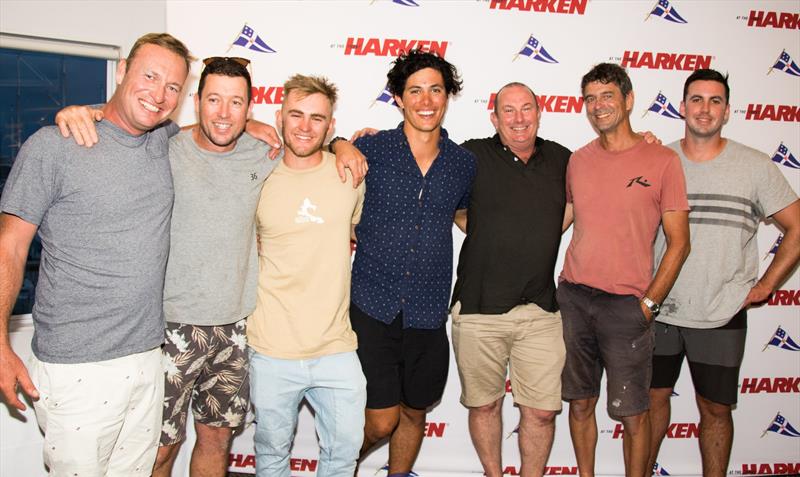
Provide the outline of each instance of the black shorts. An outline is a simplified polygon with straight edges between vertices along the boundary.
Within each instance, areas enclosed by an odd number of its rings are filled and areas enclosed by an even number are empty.
[[[426,409],[440,400],[447,380],[449,364],[449,343],[444,325],[438,329],[425,329],[403,328],[402,312],[388,325],[367,315],[351,302],[350,309],[351,325],[358,337],[358,354],[367,383],[367,409],[381,409],[391,407],[402,403],[408,407],[420,410]]]
[[[699,329],[656,323],[656,334],[651,388],[674,388],[680,373],[684,356],[687,358],[692,379],[696,393],[712,402],[728,405],[736,404],[738,395],[739,373],[743,357],[746,337],[747,321],[746,310],[741,310],[726,324],[718,328],[706,329]]]

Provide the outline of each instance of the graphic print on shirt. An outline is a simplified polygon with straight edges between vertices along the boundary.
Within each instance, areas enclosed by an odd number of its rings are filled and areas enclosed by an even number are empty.
[[[626,188],[630,188],[633,184],[637,184],[644,187],[650,187],[652,184],[649,183],[647,179],[642,176],[638,176],[638,177],[631,178],[626,187]]]
[[[317,210],[317,206],[312,203],[309,198],[306,197],[301,205],[298,210],[297,215],[295,218],[295,223],[314,223],[321,224],[325,221],[320,217],[316,216],[311,213]]]

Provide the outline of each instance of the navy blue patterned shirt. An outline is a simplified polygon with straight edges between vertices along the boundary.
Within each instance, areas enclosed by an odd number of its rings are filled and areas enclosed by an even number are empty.
[[[354,143],[366,157],[369,165],[365,198],[361,220],[355,229],[358,242],[352,273],[352,301],[369,316],[390,325],[402,310],[403,328],[438,329],[446,322],[452,281],[453,248],[452,231],[455,210],[468,207],[469,193],[476,169],[476,160],[472,153],[462,148],[448,138],[446,131],[442,128],[438,155],[424,177],[413,156],[401,123],[397,129],[382,131],[375,135],[361,138]]]

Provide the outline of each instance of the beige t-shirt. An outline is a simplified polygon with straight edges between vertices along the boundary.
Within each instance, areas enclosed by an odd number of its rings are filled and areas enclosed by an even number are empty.
[[[259,353],[280,359],[307,359],[356,350],[357,340],[349,322],[350,280],[351,269],[350,246],[351,225],[360,220],[365,188],[363,183],[355,190],[350,181],[342,185],[335,168],[335,157],[325,151],[321,165],[305,170],[291,169],[282,161],[268,178],[262,190],[257,212],[257,228],[260,236],[259,283],[256,310],[248,319],[247,336],[249,344]]]

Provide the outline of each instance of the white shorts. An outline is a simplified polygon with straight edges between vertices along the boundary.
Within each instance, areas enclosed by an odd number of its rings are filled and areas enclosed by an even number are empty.
[[[75,364],[44,363],[31,356],[29,368],[31,377],[40,394],[40,399],[33,404],[38,423],[44,434],[44,462],[52,476],[147,476],[151,474],[157,450],[162,413],[164,380],[160,348],[107,361]]]

